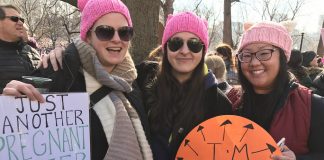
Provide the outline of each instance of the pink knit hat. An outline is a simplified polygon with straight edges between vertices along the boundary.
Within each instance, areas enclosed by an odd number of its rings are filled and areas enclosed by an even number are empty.
[[[81,35],[81,39],[85,41],[86,39],[86,35],[89,30],[98,19],[104,15],[110,13],[115,12],[113,13],[118,13],[122,14],[126,18],[128,22],[128,26],[132,26],[132,22],[129,11],[126,5],[120,0],[78,0],[78,6],[82,13],[81,18],[81,25],[80,29]]]
[[[238,53],[245,47],[250,44],[259,42],[268,43],[284,50],[287,60],[288,61],[289,61],[292,47],[292,39],[287,29],[282,25],[278,23],[267,21],[265,22],[261,22],[254,25],[245,32],[244,33],[241,39],[238,49]]]
[[[194,34],[200,38],[200,40],[204,43],[205,47],[205,52],[207,51],[209,42],[208,33],[208,25],[207,21],[202,19],[195,14],[191,12],[183,12],[175,15],[169,15],[166,24],[164,31],[162,40],[162,44],[163,48],[168,40],[175,34],[181,32],[189,32]]]

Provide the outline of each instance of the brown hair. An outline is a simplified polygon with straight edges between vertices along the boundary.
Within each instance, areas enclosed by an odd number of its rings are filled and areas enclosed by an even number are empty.
[[[205,60],[205,62],[208,68],[209,69],[213,72],[217,79],[220,80],[225,81],[226,79],[226,69],[225,64],[223,60],[220,56],[214,55],[208,55]]]
[[[236,70],[234,60],[234,56],[232,56],[233,51],[230,45],[223,43],[218,45],[217,45],[215,49],[215,50],[219,55],[220,53],[223,57],[227,57],[227,58],[230,62],[231,68],[232,70]]]

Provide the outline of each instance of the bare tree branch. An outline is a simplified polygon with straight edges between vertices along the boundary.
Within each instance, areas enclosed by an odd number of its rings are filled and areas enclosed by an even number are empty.
[[[292,12],[292,18],[291,16],[290,20],[294,20],[297,14],[300,10],[304,4],[306,2],[303,0],[297,0],[296,3],[295,7],[294,5],[293,7],[292,5],[289,1],[289,6]]]
[[[263,6],[262,15],[262,19],[266,19],[279,22],[289,20],[294,20],[296,16],[303,6],[304,6],[305,0],[296,0],[292,2],[288,1],[288,3],[280,0],[263,0]]]
[[[169,14],[173,14],[174,10],[173,6],[174,0],[166,0],[164,4],[162,4],[162,6],[164,14],[164,20],[166,23],[167,18]]]
[[[195,9],[192,11],[197,12],[198,11],[198,7],[199,7],[202,1],[203,0],[197,1],[199,2],[195,5]]]

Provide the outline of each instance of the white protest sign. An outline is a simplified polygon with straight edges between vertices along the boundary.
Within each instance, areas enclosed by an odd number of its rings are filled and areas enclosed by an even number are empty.
[[[90,160],[89,112],[89,97],[87,93],[63,93],[61,94],[45,94],[43,95],[46,101],[45,103],[40,103],[36,101],[31,101],[25,97],[20,97],[0,96],[0,160],[46,160]]]

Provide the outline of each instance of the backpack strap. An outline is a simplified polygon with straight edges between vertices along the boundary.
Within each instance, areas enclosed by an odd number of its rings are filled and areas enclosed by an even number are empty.
[[[91,108],[98,102],[108,94],[112,91],[112,89],[108,87],[103,85],[103,86],[98,89],[90,95],[90,108]]]
[[[104,85],[98,89],[90,95],[90,111],[89,115],[90,121],[90,134],[91,134],[90,138],[91,148],[90,147],[91,153],[91,159],[101,159],[105,156],[106,152],[109,147],[109,144],[104,139],[106,138],[104,132],[103,127],[98,116],[95,111],[94,112],[93,106],[108,94],[112,91],[112,89]],[[95,133],[95,136],[91,135]],[[95,151],[96,153],[93,152]]]

